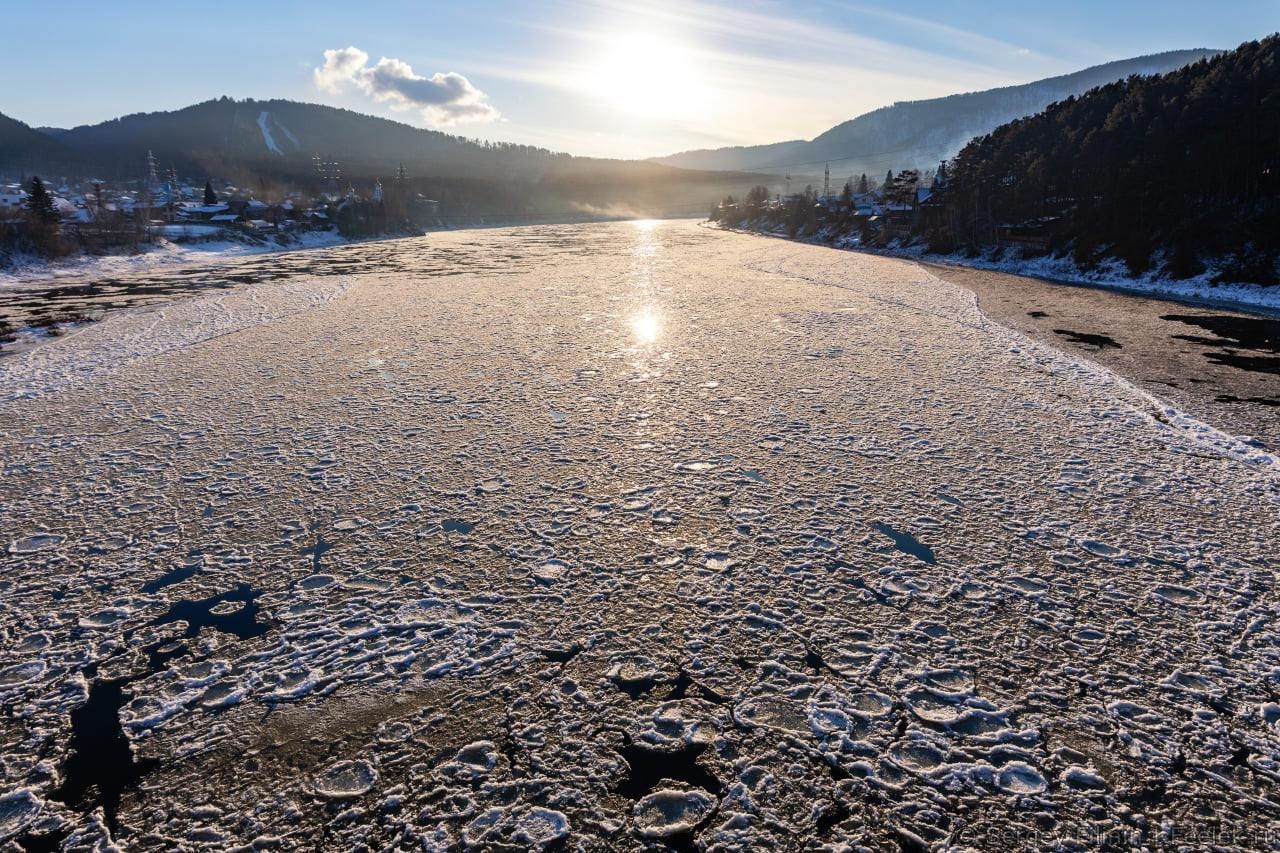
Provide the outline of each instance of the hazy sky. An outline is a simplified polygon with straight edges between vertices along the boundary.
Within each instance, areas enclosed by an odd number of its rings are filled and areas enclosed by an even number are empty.
[[[521,142],[582,154],[638,158],[688,149],[812,137],[836,123],[888,103],[1028,81],[1115,59],[1178,48],[1229,47],[1280,29],[1280,0],[1040,3],[1015,0],[988,2],[698,2],[527,2],[281,2],[172,2],[3,0],[0,21],[7,35],[0,64],[0,111],[33,125],[73,126],[141,111],[176,108],[222,95],[262,98],[279,97],[332,104],[473,137]]]

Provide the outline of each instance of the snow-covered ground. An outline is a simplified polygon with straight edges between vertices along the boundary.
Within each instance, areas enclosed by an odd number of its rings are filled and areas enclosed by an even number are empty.
[[[1218,270],[1211,268],[1196,277],[1179,280],[1162,277],[1154,271],[1136,277],[1130,274],[1121,260],[1107,259],[1091,271],[1082,271],[1068,258],[1039,257],[996,260],[981,257],[970,258],[961,253],[946,255],[926,253],[922,246],[913,246],[890,252],[898,256],[926,259],[942,263],[951,263],[1068,283],[1100,287],[1140,295],[1280,313],[1280,286],[1264,286],[1246,283],[1212,283]]]
[[[382,269],[260,283],[88,326],[49,361],[15,363],[2,381],[44,392],[0,402],[0,524],[6,532],[1,614],[0,837],[89,848],[113,835],[123,847],[333,849],[852,849],[1260,847],[1280,817],[1275,544],[1280,537],[1280,478],[1275,459],[1168,408],[1116,376],[986,320],[969,293],[899,260],[706,229],[687,222],[489,229],[357,247]],[[64,383],[69,364],[113,366]]]
[[[1040,278],[1066,283],[1104,288],[1133,294],[1235,308],[1259,310],[1271,313],[1280,313],[1280,286],[1265,286],[1247,283],[1212,283],[1219,269],[1211,264],[1199,275],[1181,281],[1163,277],[1157,272],[1164,264],[1156,262],[1152,270],[1142,276],[1131,276],[1122,261],[1107,258],[1091,271],[1081,270],[1069,257],[1057,258],[1046,256],[1025,258],[1012,251],[1006,257],[996,260],[981,256],[971,257],[962,252],[951,254],[929,253],[920,243],[904,246],[893,244],[884,248],[864,247],[857,235],[838,233],[830,229],[825,229],[802,241],[877,254],[952,264]],[[761,225],[746,228],[773,236],[785,236],[782,231]]]

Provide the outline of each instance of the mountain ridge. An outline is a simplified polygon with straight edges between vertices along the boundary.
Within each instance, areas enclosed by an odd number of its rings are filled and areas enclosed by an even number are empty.
[[[1225,52],[1217,49],[1191,48],[1122,59],[1031,82],[919,100],[894,102],[840,123],[809,140],[791,140],[760,145],[691,150],[649,160],[683,169],[753,171],[793,166],[818,165],[827,160],[839,163],[839,173],[864,172],[876,176],[883,170],[930,166],[957,153],[969,139],[982,135],[1009,121],[1035,114],[1057,101],[1136,74],[1145,76],[1174,70]]]
[[[97,123],[65,128],[32,128],[15,119],[0,116],[0,146],[4,143],[3,129],[12,124],[14,139],[23,141],[23,160],[0,159],[0,169],[19,167],[29,172],[53,167],[110,178],[138,178],[149,150],[165,168],[173,165],[180,173],[262,175],[285,180],[309,180],[315,176],[313,157],[341,163],[344,178],[393,177],[402,164],[411,175],[438,175],[457,180],[558,179],[568,176],[589,179],[687,176],[689,171],[643,161],[582,157],[527,145],[475,140],[338,107],[283,99],[234,99],[224,96],[177,109],[134,113]]]
[[[65,163],[75,160],[74,155],[69,151],[55,138],[14,118],[0,113],[0,165],[11,164],[19,168],[29,165],[44,163]]]
[[[336,107],[280,99],[239,101],[223,96],[176,110],[136,113],[96,124],[39,132],[13,119],[0,124],[0,146],[5,128],[10,128],[15,150],[22,144],[22,157],[0,157],[0,174],[12,179],[38,175],[132,183],[146,175],[148,151],[155,157],[161,180],[170,169],[198,184],[207,178],[224,180],[264,196],[276,196],[297,188],[342,193],[350,186],[368,194],[376,178],[387,182],[403,172],[417,192],[459,215],[526,215],[538,210],[559,209],[643,217],[705,213],[709,204],[739,183],[757,177],[725,172],[699,172],[643,161],[578,157],[531,146],[473,140]]]

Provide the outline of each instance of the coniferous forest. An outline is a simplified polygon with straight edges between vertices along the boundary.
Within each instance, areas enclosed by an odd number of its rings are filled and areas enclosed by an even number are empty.
[[[1276,283],[1276,259],[1280,251],[1280,36],[1275,35],[1164,75],[1126,79],[1050,106],[1042,113],[1010,123],[970,142],[949,165],[945,215],[928,236],[932,242],[974,248],[997,244],[1001,227],[1018,227],[1047,234],[1049,251],[1071,252],[1084,269],[1107,257],[1122,258],[1133,274],[1142,274],[1158,262],[1175,279],[1200,273],[1203,257],[1229,258],[1228,278],[1261,283]]]
[[[911,169],[889,173],[871,196],[851,182],[838,202],[808,189],[771,203],[765,186],[739,203],[730,197],[713,209],[711,218],[722,223],[874,247],[922,245],[929,251],[998,257],[1050,255],[1070,260],[1086,273],[1106,262],[1122,261],[1130,274],[1184,279],[1209,272],[1210,280],[1280,285],[1280,35],[1273,35],[1162,75],[1132,76],[1050,105],[1043,112],[1005,124],[971,141],[930,175]]]

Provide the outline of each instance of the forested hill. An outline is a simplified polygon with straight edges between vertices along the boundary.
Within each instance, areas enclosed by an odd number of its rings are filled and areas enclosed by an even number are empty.
[[[0,114],[0,165],[7,167],[3,171],[23,171],[50,166],[64,170],[76,157],[59,142],[20,121]]]
[[[667,173],[666,168],[648,164],[580,158],[530,146],[473,140],[339,108],[285,100],[236,100],[224,97],[177,110],[136,114],[67,130],[45,129],[46,134],[110,177],[136,177],[148,149],[162,164],[176,166],[180,172],[224,174],[247,171],[286,179],[311,174],[313,155],[341,163],[343,174],[364,177],[393,175],[401,164],[412,174],[478,179],[517,177],[528,180],[570,171],[587,175],[611,172],[651,176]]]
[[[995,241],[1000,226],[1023,224],[1051,235],[1055,248],[1071,247],[1079,263],[1088,266],[1103,254],[1124,258],[1135,274],[1148,268],[1157,250],[1167,249],[1168,272],[1176,276],[1196,274],[1201,256],[1233,256],[1238,280],[1274,282],[1280,239],[1280,36],[1275,35],[1162,76],[1130,78],[1055,104],[1042,113],[1006,125],[968,144],[952,162],[946,196],[952,231],[961,243],[984,246]]]
[[[339,108],[284,100],[235,100],[224,97],[176,110],[134,114],[96,124],[65,130],[49,129],[45,132],[106,173],[134,177],[147,150],[152,150],[160,162],[174,165],[181,171],[214,172],[243,168],[286,177],[310,171],[313,154],[342,163],[344,172],[355,175],[392,174],[401,162],[410,170],[472,177],[487,176],[506,166],[553,163],[560,155],[541,149],[505,144],[487,144]]]
[[[10,135],[0,123],[0,177],[39,174],[129,181],[145,174],[147,152],[152,151],[162,171],[175,168],[180,175],[201,182],[211,176],[268,193],[319,184],[312,157],[340,164],[341,183],[352,182],[366,193],[375,178],[390,179],[403,167],[419,193],[501,216],[565,209],[649,216],[699,213],[745,176],[684,170],[654,163],[578,157],[531,146],[468,139],[344,109],[285,100],[239,100],[223,97],[177,110],[135,114],[97,124],[65,129],[43,128],[38,132],[16,121]],[[23,156],[8,156],[3,146],[12,135]]]
[[[902,102],[878,109],[838,125],[809,141],[797,140],[764,145],[691,151],[660,158],[654,162],[693,169],[769,170],[773,164],[811,163],[810,173],[821,173],[821,161],[829,159],[840,174],[883,174],[887,169],[921,168],[935,165],[939,160],[952,156],[972,137],[990,132],[1003,123],[1038,112],[1050,103],[1135,74],[1147,75],[1163,73],[1216,54],[1216,50],[1198,49],[1167,52],[1113,62],[1030,83],[919,101]]]

